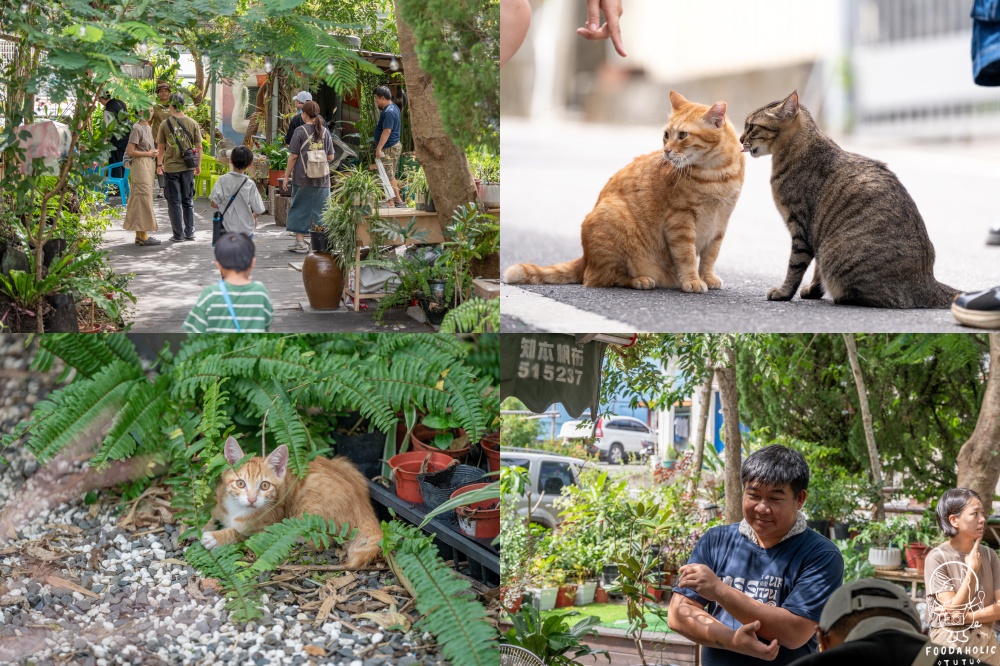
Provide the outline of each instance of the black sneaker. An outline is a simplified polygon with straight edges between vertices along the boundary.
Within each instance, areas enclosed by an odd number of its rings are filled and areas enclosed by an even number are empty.
[[[185,239],[179,237],[171,236],[169,239],[170,241],[175,242],[181,242]]]
[[[1000,286],[982,291],[965,293],[958,295],[951,308],[952,313],[959,322],[965,325],[979,328],[1000,329]]]
[[[986,243],[989,245],[1000,245],[1000,225],[990,228],[988,233]]]

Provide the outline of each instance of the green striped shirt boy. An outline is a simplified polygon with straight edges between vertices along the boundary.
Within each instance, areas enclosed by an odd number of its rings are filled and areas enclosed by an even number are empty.
[[[266,287],[261,282],[254,282],[244,285],[233,285],[227,282],[226,287],[231,299],[242,332],[260,333],[269,331],[273,318],[273,309]],[[183,325],[183,331],[197,333],[236,333],[237,329],[227,305],[217,283],[213,283],[203,289],[195,305],[190,312]]]

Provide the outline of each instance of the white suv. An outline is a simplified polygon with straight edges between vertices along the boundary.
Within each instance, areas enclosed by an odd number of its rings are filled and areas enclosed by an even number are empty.
[[[562,488],[567,485],[578,485],[578,477],[586,461],[539,450],[516,448],[501,448],[501,466],[521,467],[528,470],[530,479],[531,506],[531,518],[533,523],[537,523],[549,528],[553,528],[563,521],[553,505],[553,500],[560,496]],[[528,496],[521,496],[518,506],[518,514],[525,517],[528,512]]]
[[[592,438],[591,427],[581,420],[565,422],[560,429],[560,438],[565,442],[582,439],[593,439],[588,452],[598,455],[600,460],[613,464],[623,463],[629,458],[643,458],[648,454],[648,450],[655,450],[655,433],[644,423],[638,419],[626,416],[599,417]]]

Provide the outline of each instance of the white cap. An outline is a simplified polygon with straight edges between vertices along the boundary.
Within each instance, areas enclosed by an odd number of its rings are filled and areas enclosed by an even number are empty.
[[[293,99],[301,103],[306,103],[312,101],[312,95],[307,91],[300,91],[295,95]]]
[[[915,607],[915,602],[909,598],[901,587],[885,580],[869,578],[859,580],[846,584],[834,591],[825,604],[819,622],[820,629],[825,633],[842,618],[853,613],[872,608],[886,608],[899,611],[913,619],[918,627],[922,621]]]

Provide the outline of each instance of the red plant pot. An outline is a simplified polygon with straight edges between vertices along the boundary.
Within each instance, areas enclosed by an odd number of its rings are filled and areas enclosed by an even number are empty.
[[[610,599],[609,593],[602,587],[598,587],[595,591],[595,597],[594,599],[596,603],[608,603]]]
[[[389,464],[393,471],[397,496],[406,501],[416,504],[423,504],[423,499],[417,476],[422,471],[426,460],[426,467],[423,471],[431,472],[442,471],[453,461],[450,457],[435,453],[411,452],[404,454],[399,454],[390,458]]]
[[[477,502],[456,507],[456,513],[460,530],[466,535],[474,538],[487,539],[492,539],[498,536],[500,532],[500,517],[499,500],[494,499]],[[455,498],[465,493],[488,486],[488,483],[476,483],[459,488],[452,493],[451,498]]]
[[[651,585],[647,585],[647,595],[652,598],[658,603],[662,600],[663,594],[663,590],[657,587]]]
[[[273,170],[269,170],[269,184],[274,187],[280,187],[281,183],[280,184],[279,179],[284,177],[285,173],[285,170],[275,170],[271,169]]]
[[[411,444],[414,451],[421,451],[439,453],[444,454],[458,460],[464,460],[469,450],[469,446],[455,450],[443,450],[425,442],[432,441],[435,435],[449,432],[445,430],[432,430],[421,425],[416,425],[410,435]],[[465,434],[465,430],[459,429],[459,437]]]
[[[930,548],[924,544],[915,542],[909,544],[905,550],[906,563],[907,567],[915,569],[918,574],[924,574],[925,560]]]
[[[555,606],[558,608],[562,608],[569,607],[574,605],[577,586],[576,584],[566,584],[558,588]]]
[[[500,437],[499,432],[485,436],[480,445],[484,453],[488,460],[490,472],[497,472],[500,468]]]
[[[512,600],[509,603],[505,602],[507,595],[508,588],[502,588],[501,591],[500,598],[501,608],[510,615],[516,614],[520,610],[523,600],[523,593]]]

